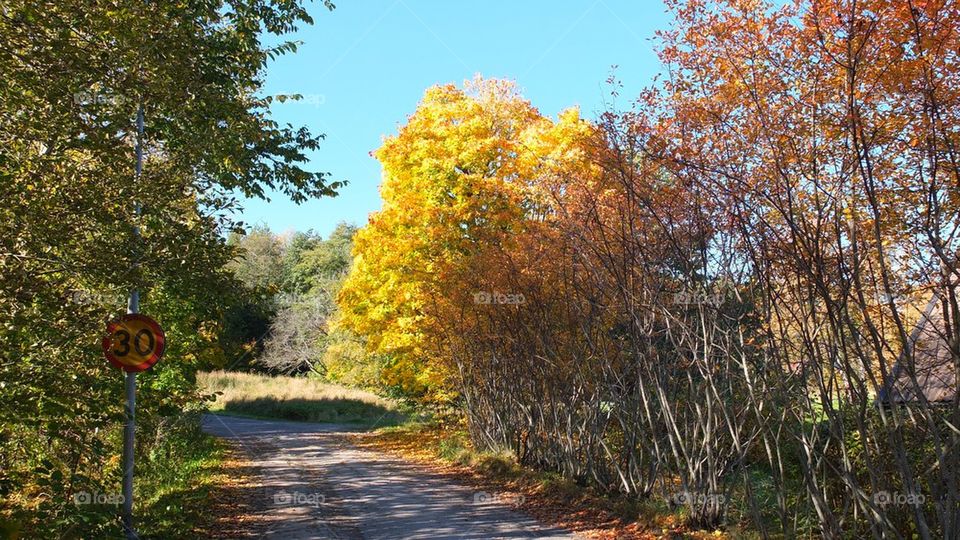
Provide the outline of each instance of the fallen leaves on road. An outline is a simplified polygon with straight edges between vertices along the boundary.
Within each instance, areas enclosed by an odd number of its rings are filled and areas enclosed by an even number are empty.
[[[261,484],[258,469],[242,449],[231,443],[225,443],[233,445],[226,451],[221,467],[221,471],[216,478],[217,489],[211,490],[211,515],[205,531],[201,531],[205,537],[217,539],[260,538],[262,533],[269,525],[259,510],[269,499],[265,489]]]
[[[521,474],[505,480],[502,475],[442,459],[438,451],[446,435],[440,428],[426,428],[415,431],[393,430],[350,435],[350,440],[357,446],[371,450],[393,453],[479,490],[491,492],[513,501],[520,501],[519,509],[546,525],[560,527],[574,532],[583,537],[602,540],[679,538],[700,539],[721,539],[730,537],[723,533],[686,530],[675,515],[657,516],[653,523],[643,523],[618,516],[613,509],[614,502],[586,488],[564,489],[548,489],[531,474]]]

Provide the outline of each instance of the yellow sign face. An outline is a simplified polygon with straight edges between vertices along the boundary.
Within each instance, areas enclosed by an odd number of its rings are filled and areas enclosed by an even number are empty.
[[[143,371],[153,366],[163,354],[165,343],[165,336],[159,325],[151,318],[137,314],[130,314],[110,323],[107,328],[107,334],[104,338],[102,345],[105,356],[113,365],[125,371],[132,372]]]

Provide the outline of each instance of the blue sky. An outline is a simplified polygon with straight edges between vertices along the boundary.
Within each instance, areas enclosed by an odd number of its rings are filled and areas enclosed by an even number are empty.
[[[669,20],[661,0],[489,0],[481,3],[462,0],[336,0],[337,8],[330,13],[319,3],[309,4],[315,25],[304,27],[291,38],[304,41],[297,53],[281,57],[267,68],[266,93],[300,93],[305,100],[274,105],[275,120],[309,127],[313,132],[327,134],[320,150],[309,154],[311,170],[329,172],[332,178],[350,181],[338,196],[295,205],[280,194],[271,195],[271,201],[245,200],[241,219],[248,224],[264,223],[276,232],[313,229],[326,236],[340,220],[364,225],[370,212],[380,209],[381,168],[369,153],[380,145],[383,136],[395,133],[414,110],[425,89],[437,83],[461,83],[479,73],[484,77],[514,79],[526,97],[544,114],[552,116],[570,106],[579,105],[585,117],[593,118],[611,98],[605,82],[616,64],[616,74],[624,86],[618,99],[624,105],[661,70],[654,52],[653,32],[668,27]]]

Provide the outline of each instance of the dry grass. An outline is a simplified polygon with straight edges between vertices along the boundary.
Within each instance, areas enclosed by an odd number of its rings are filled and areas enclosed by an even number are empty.
[[[215,371],[198,374],[198,382],[205,391],[218,394],[216,400],[210,405],[210,410],[251,416],[303,421],[364,424],[381,426],[399,424],[404,417],[397,409],[395,402],[365,391],[326,383],[303,377],[275,376],[234,372]]]

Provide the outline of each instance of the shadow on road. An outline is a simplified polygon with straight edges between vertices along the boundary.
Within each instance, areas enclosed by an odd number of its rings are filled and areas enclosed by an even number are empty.
[[[206,415],[204,422],[206,432],[234,441],[258,468],[257,481],[233,495],[252,497],[250,505],[240,514],[247,523],[246,531],[259,537],[289,540],[340,539],[355,540],[434,539],[465,540],[530,538],[566,540],[574,537],[568,531],[542,526],[494,493],[479,492],[475,489],[396,457],[360,449],[349,443],[344,434],[356,428],[341,425],[258,420],[224,416]]]

